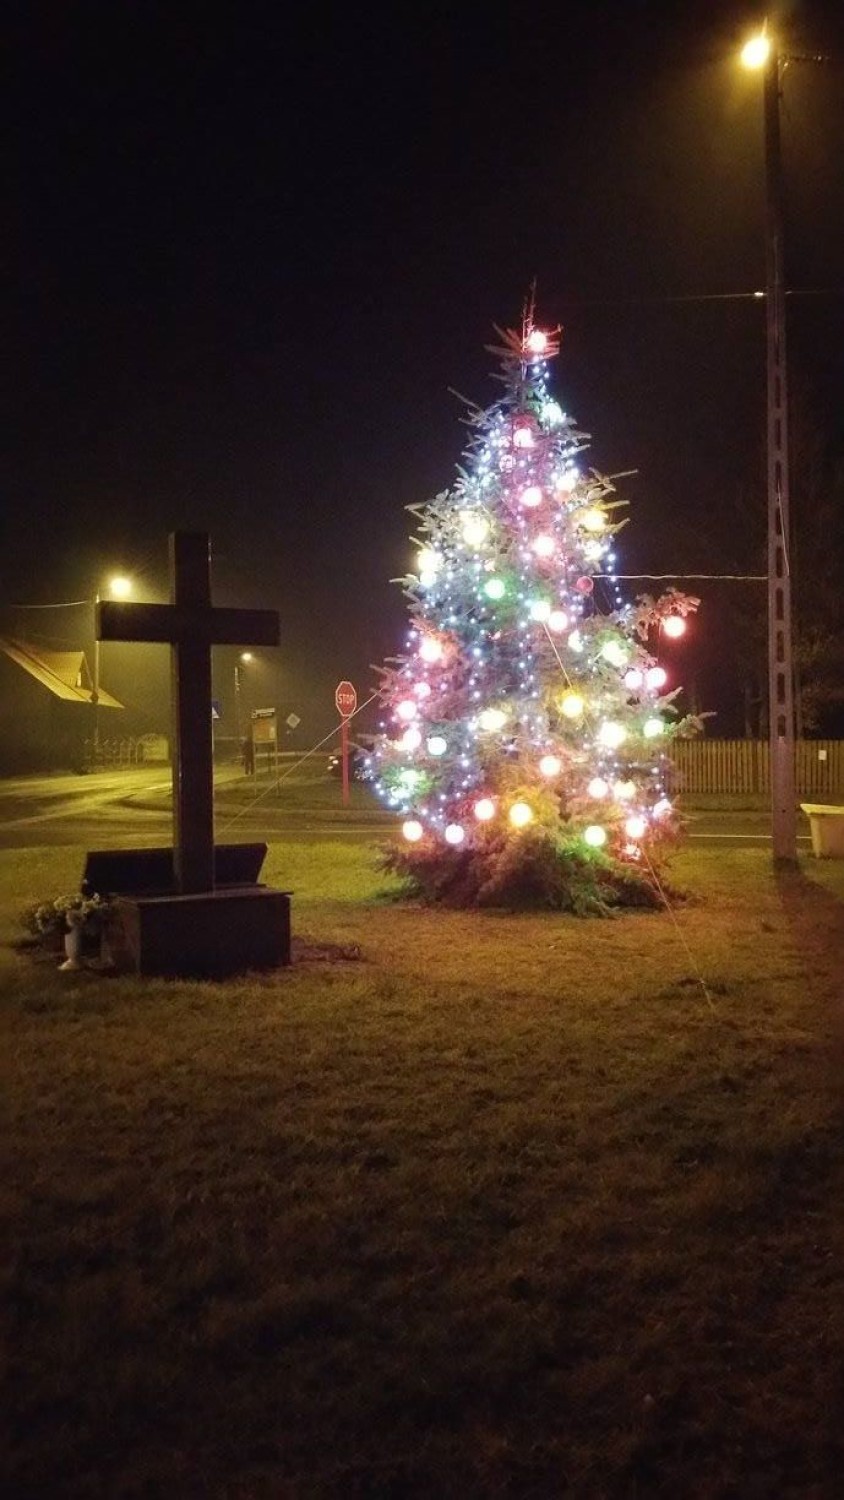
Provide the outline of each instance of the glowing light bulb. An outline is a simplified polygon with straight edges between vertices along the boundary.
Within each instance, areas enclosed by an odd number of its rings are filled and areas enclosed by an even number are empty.
[[[541,774],[548,778],[554,778],[560,773],[561,767],[561,762],[559,758],[552,754],[546,754],[539,760],[539,769]]]
[[[574,652],[580,652],[583,648],[583,638],[578,630],[574,630],[568,637],[568,647]]]
[[[763,34],[758,34],[747,41],[741,51],[740,58],[742,63],[746,68],[756,70],[765,66],[770,54],[771,46],[769,38]]]
[[[523,450],[530,450],[534,445],[534,435],[530,426],[525,424],[520,424],[515,427],[513,438],[513,443],[516,448]]]
[[[664,723],[662,719],[657,717],[653,717],[646,720],[643,725],[643,733],[646,738],[656,738],[663,734],[664,730]]]
[[[412,768],[403,768],[399,774],[398,781],[404,794],[408,796],[412,796],[418,787],[421,779],[420,772]]]
[[[534,815],[532,808],[526,802],[516,802],[511,807],[508,814],[509,820],[514,827],[519,828],[525,827],[533,821]]]
[[[560,700],[560,709],[564,716],[571,720],[575,720],[581,717],[584,711],[585,704],[583,699],[578,693],[572,692],[566,692]]]
[[[474,814],[477,819],[482,822],[491,820],[495,814],[495,805],[492,799],[488,798],[481,798],[474,804]]]
[[[667,674],[664,668],[660,666],[654,666],[647,670],[645,679],[648,687],[653,690],[657,690],[664,686],[667,680]]]
[[[613,786],[613,795],[615,799],[622,802],[631,800],[635,796],[636,790],[635,783],[631,780],[617,780]]]
[[[617,749],[627,738],[627,729],[616,721],[605,721],[600,727],[597,736],[599,743],[608,748]]]
[[[679,616],[667,616],[662,622],[662,629],[665,635],[674,639],[681,637],[686,632],[686,623],[683,617]]]
[[[522,504],[527,508],[535,508],[542,504],[543,496],[542,488],[536,485],[532,485],[525,488],[522,492],[520,498]]]
[[[423,836],[424,831],[421,823],[416,820],[406,820],[402,826],[402,832],[405,839],[412,843],[418,842]]]
[[[559,477],[556,482],[556,486],[558,491],[563,494],[570,494],[574,489],[579,477],[578,472],[574,469],[566,469]]]
[[[584,529],[592,533],[601,532],[605,529],[607,523],[604,512],[596,507],[587,507],[577,518],[578,524]]]
[[[604,778],[595,776],[588,783],[587,790],[588,794],[595,799],[601,799],[607,796],[610,790],[609,785]]]
[[[583,837],[585,842],[591,847],[596,848],[602,847],[607,842],[607,832],[601,825],[589,825],[584,831]]]
[[[556,541],[552,536],[545,534],[541,534],[534,539],[532,545],[532,549],[538,557],[545,558],[550,558],[556,552]]]
[[[427,681],[421,680],[414,685],[413,690],[417,697],[421,699],[427,698],[431,693],[431,686]]]
[[[463,842],[465,838],[465,832],[462,826],[456,823],[452,823],[446,826],[444,835],[446,842],[453,846],[457,846]]]
[[[407,729],[401,739],[401,748],[406,751],[412,751],[418,748],[422,740],[421,732],[415,726]]]
[[[564,611],[560,610],[552,610],[547,619],[548,629],[554,633],[559,634],[567,629],[569,622],[568,617]]]
[[[417,714],[417,704],[410,699],[404,699],[398,703],[395,712],[397,718],[405,722],[409,722],[415,718]]]
[[[668,798],[662,797],[654,805],[652,811],[652,815],[656,820],[660,821],[667,817],[672,811],[672,804]]]
[[[540,622],[547,622],[550,618],[552,612],[550,604],[544,600],[535,600],[530,603],[529,610],[530,618],[535,621]]]
[[[464,518],[462,533],[464,541],[470,546],[476,547],[481,546],[488,536],[490,531],[490,524],[485,516],[468,514]]]
[[[430,548],[424,548],[418,553],[417,564],[420,578],[425,577],[435,578],[442,564],[442,558],[436,551]]]
[[[526,347],[529,352],[535,355],[542,355],[547,351],[548,345],[548,336],[544,331],[537,329],[532,329],[526,340]]]
[[[637,691],[644,685],[644,677],[642,671],[637,668],[631,668],[625,673],[623,681],[626,688],[630,691]]]
[[[646,831],[647,825],[646,820],[642,815],[634,814],[625,821],[624,828],[628,837],[635,840],[642,838]]]
[[[500,578],[492,577],[484,584],[484,592],[490,600],[499,600],[505,595],[505,584]]]
[[[442,657],[444,653],[442,642],[435,637],[430,635],[424,637],[419,648],[419,654],[422,659],[428,663],[433,663],[439,661]]]
[[[480,713],[478,717],[478,723],[480,728],[486,731],[495,731],[502,728],[506,721],[507,715],[503,710],[496,708],[487,708]]]
[[[541,411],[542,421],[549,427],[556,427],[560,425],[564,419],[564,414],[563,410],[557,402],[552,399],[550,399],[542,403]]]
[[[444,737],[435,735],[430,737],[427,741],[427,750],[433,756],[441,756],[447,751],[447,742]]]
[[[602,644],[601,651],[602,657],[612,665],[619,668],[625,664],[628,658],[627,648],[617,639],[609,639]]]

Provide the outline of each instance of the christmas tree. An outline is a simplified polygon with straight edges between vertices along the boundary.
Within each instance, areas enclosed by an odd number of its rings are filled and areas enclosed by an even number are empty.
[[[529,309],[520,332],[496,329],[504,394],[490,409],[468,408],[472,437],[451,489],[411,511],[419,524],[417,571],[402,581],[411,606],[406,650],[382,669],[380,698],[387,715],[366,766],[377,791],[402,817],[402,838],[386,855],[386,865],[407,878],[414,892],[453,905],[547,906],[578,911],[602,910],[617,903],[657,904],[659,863],[678,828],[666,789],[667,747],[673,735],[692,732],[695,721],[677,718],[676,694],[656,656],[663,634],[680,634],[698,601],[671,589],[662,597],[623,602],[615,570],[614,535],[624,523],[613,484],[581,460],[588,442],[549,390],[549,362],[559,351],[559,332],[537,327]]]

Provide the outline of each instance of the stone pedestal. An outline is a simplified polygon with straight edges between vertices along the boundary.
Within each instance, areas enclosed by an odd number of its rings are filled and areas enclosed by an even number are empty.
[[[115,897],[106,940],[108,954],[118,970],[148,976],[183,978],[221,978],[251,970],[281,967],[290,963],[290,893],[257,886],[243,886],[190,895],[123,896]]]

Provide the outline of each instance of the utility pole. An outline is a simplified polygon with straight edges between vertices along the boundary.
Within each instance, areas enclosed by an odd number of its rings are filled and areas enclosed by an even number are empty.
[[[764,72],[764,96],[767,268],[767,364],[768,674],[770,765],[773,855],[775,861],[796,861],[796,815],[790,531],[786,330],[782,166],[779,104],[782,64],[777,46],[771,45]]]
[[[767,534],[769,758],[774,862],[796,862],[796,813],[794,711],[789,484],[788,425],[782,156],[779,105],[782,73],[786,61],[767,29],[747,43],[741,55],[745,66],[763,71],[763,90],[766,221],[767,420]]]

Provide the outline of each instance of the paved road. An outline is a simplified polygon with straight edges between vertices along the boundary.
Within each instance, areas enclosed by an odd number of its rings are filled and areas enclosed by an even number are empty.
[[[0,779],[0,849],[68,845],[98,848],[168,844],[172,837],[170,774],[166,766],[75,775],[32,776]],[[394,826],[393,817],[379,810],[341,806],[339,783],[329,783],[317,770],[313,778],[313,807],[300,781],[294,798],[277,793],[274,781],[247,783],[238,767],[221,767],[215,775],[215,820],[218,839],[283,838],[375,838]],[[687,835],[694,841],[763,846],[770,843],[770,813],[763,811],[712,812],[689,809]],[[810,841],[806,819],[799,813],[798,849],[808,853]]]
[[[165,844],[172,842],[171,781],[168,767],[96,772],[83,776],[70,774],[0,779],[0,849],[66,845],[100,848]],[[394,821],[384,812],[342,807],[340,786],[318,772],[313,775],[314,807],[306,806],[307,790],[300,780],[294,797],[277,792],[275,781],[246,780],[238,767],[221,767],[215,772],[215,825],[217,838],[229,840],[282,837],[376,837]]]

